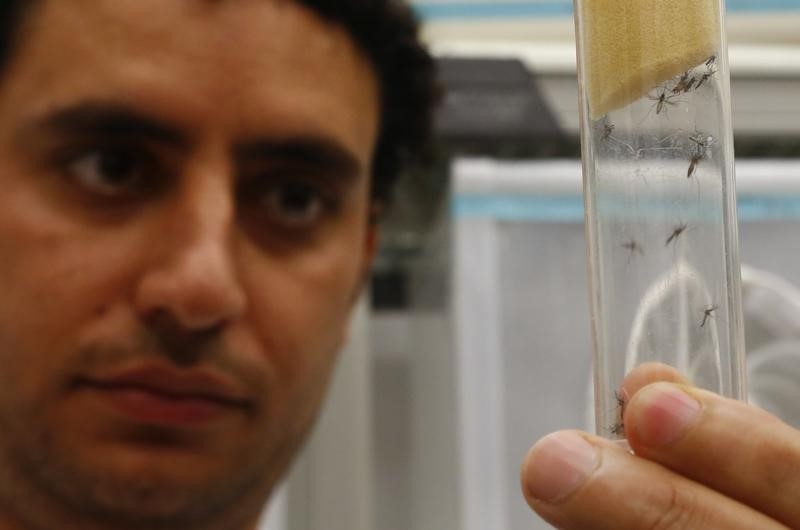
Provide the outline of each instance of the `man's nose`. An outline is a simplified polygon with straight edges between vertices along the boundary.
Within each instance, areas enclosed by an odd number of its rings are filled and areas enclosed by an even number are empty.
[[[144,320],[167,318],[186,333],[201,332],[220,327],[240,316],[246,308],[246,297],[237,268],[234,235],[235,212],[231,193],[219,187],[210,186],[205,189],[191,189],[184,193],[161,212],[154,223],[152,248],[156,249],[140,279],[136,294],[137,309]]]

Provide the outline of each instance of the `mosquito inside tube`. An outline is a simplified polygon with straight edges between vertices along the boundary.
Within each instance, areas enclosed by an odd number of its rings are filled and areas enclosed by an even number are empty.
[[[643,256],[644,254],[644,250],[643,246],[639,242],[634,239],[631,239],[622,244],[622,247],[629,251],[631,257],[638,254],[638,255]]]
[[[680,78],[672,89],[671,92],[676,95],[686,93],[690,91],[697,81],[697,79],[689,70],[683,73]]]
[[[677,96],[675,95],[669,95],[666,88],[662,88],[661,92],[655,96],[651,95],[647,95],[649,99],[656,102],[656,115],[660,114],[666,110],[666,105],[675,106],[678,104],[671,100]]]
[[[687,173],[687,178],[691,178],[695,171],[699,162],[703,159],[704,155],[700,153],[694,153],[691,158],[689,167]]]
[[[605,141],[609,139],[611,135],[615,128],[615,125],[610,123],[606,123],[605,125],[604,123],[603,131],[600,138],[601,141]]]
[[[713,316],[714,312],[718,309],[718,305],[713,305],[704,309],[704,313],[702,321],[700,325],[702,329],[706,324],[709,319],[714,317]]]
[[[666,238],[665,246],[667,246],[674,241],[676,241],[681,235],[688,227],[687,223],[682,223],[675,227],[667,239]]]
[[[612,434],[618,436],[624,435],[625,432],[624,427],[624,414],[626,403],[626,394],[624,390],[622,392],[616,391],[614,392],[614,396],[616,403],[616,412],[617,420],[609,429]]]
[[[715,69],[713,65],[707,67],[707,71],[701,75],[696,85],[695,86],[695,90],[699,89],[702,85],[706,83],[709,79],[717,73],[716,67]]]
[[[695,144],[690,160],[690,164],[687,173],[687,178],[691,178],[700,162],[702,160],[707,156],[709,146],[713,140],[712,136],[704,137],[702,133],[698,132],[688,138],[689,140]]]

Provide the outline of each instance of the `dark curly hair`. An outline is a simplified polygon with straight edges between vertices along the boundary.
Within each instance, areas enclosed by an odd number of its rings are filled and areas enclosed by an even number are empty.
[[[377,75],[381,91],[381,129],[373,162],[372,197],[385,203],[389,201],[394,182],[403,169],[420,160],[431,140],[434,110],[439,98],[435,62],[419,39],[417,18],[405,2],[398,0],[296,0],[326,18],[345,27],[353,39],[370,60]]]
[[[435,62],[419,39],[419,23],[412,10],[402,0],[292,0],[320,14],[324,18],[344,27],[371,63],[378,79],[381,93],[380,131],[372,166],[372,199],[383,204],[389,203],[395,181],[404,169],[421,160],[431,142],[433,114],[439,98]],[[33,0],[0,0],[0,71],[13,51],[14,40],[24,14],[37,1]]]

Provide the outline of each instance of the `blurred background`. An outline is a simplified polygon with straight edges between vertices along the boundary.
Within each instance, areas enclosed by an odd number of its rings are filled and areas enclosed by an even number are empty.
[[[531,443],[554,429],[589,428],[591,344],[583,227],[576,62],[571,0],[418,0],[412,3],[424,21],[424,36],[437,57],[446,94],[437,122],[439,138],[432,170],[406,175],[384,227],[383,241],[368,295],[360,306],[322,418],[300,461],[267,512],[262,528],[272,530],[533,530],[550,528],[529,511],[519,491],[518,468]],[[727,0],[727,6],[744,299],[751,399],[800,427],[794,404],[800,402],[800,253],[800,0]]]

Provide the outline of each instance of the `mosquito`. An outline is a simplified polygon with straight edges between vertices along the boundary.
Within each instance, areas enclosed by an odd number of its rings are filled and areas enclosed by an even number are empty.
[[[657,102],[656,107],[656,113],[657,115],[666,110],[666,105],[676,106],[678,104],[670,100],[677,96],[673,95],[668,95],[666,88],[663,88],[660,94],[656,96],[648,95],[649,99]]]
[[[703,158],[703,153],[696,153],[691,156],[690,163],[687,173],[687,178],[691,178],[696,169],[698,164]]]
[[[691,178],[700,162],[702,160],[706,158],[709,145],[713,140],[713,136],[703,137],[701,133],[697,133],[694,135],[689,137],[689,140],[695,143],[695,148],[690,160],[690,164],[687,173],[687,178]]]
[[[632,239],[622,244],[622,247],[628,250],[631,256],[637,254],[643,257],[644,253],[644,249],[641,244],[637,240]]]
[[[624,422],[621,421],[618,423],[613,424],[610,429],[611,434],[612,434],[616,436],[621,436],[625,434],[624,426]]]
[[[696,144],[699,148],[707,148],[709,144],[713,141],[713,137],[709,136],[704,136],[702,132],[695,130],[695,134],[689,136],[689,140]]]
[[[680,79],[672,89],[672,93],[676,95],[689,92],[697,81],[697,78],[691,75],[690,71],[686,71],[685,73],[681,75]]]
[[[688,227],[687,223],[682,223],[675,227],[667,239],[666,238],[665,246],[667,246],[674,241],[676,241],[681,235]]]
[[[620,416],[624,416],[624,410],[626,403],[626,393],[624,390],[621,392],[615,390],[614,395],[620,415]]]
[[[712,65],[708,67],[707,71],[704,73],[702,75],[695,86],[695,90],[699,89],[700,87],[714,75],[718,72]]]
[[[716,61],[717,57],[716,55],[712,55],[705,61],[705,65],[710,68]]]
[[[718,309],[718,305],[713,305],[704,309],[704,314],[700,327],[703,328],[707,322],[709,318],[713,318],[713,313]]]
[[[610,123],[606,123],[603,128],[603,131],[600,137],[601,141],[605,141],[609,139],[611,135],[615,128],[615,125]]]
[[[614,435],[619,436],[625,433],[623,420],[626,403],[626,397],[624,389],[622,392],[615,391],[614,395],[617,405],[617,413],[619,420],[610,428],[610,432]]]

